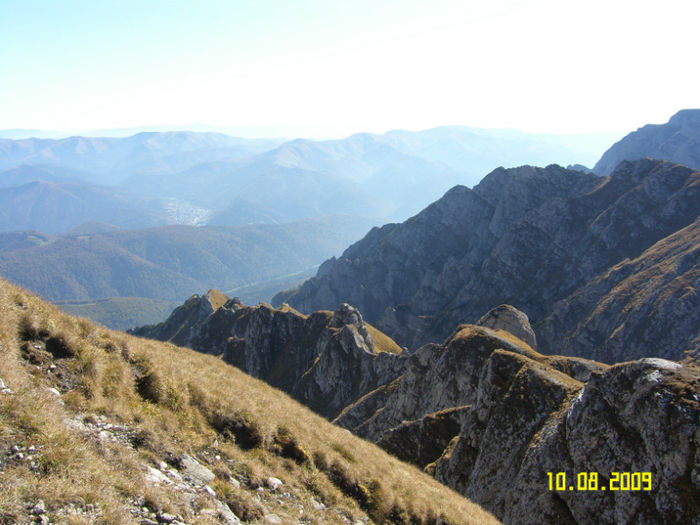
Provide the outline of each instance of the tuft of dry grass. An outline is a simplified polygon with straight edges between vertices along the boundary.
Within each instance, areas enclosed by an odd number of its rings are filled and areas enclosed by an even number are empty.
[[[403,350],[393,339],[371,325],[364,323],[368,331],[371,336],[374,343],[376,352],[382,352],[398,354],[402,352]]]
[[[10,284],[0,280],[0,377],[12,393],[0,395],[0,469],[3,473],[0,488],[0,520],[25,520],[30,506],[42,498],[52,520],[79,523],[138,523],[131,511],[141,507],[178,514],[191,523],[216,523],[215,519],[195,511],[212,505],[210,494],[202,493],[191,503],[171,486],[154,484],[145,479],[147,467],[167,463],[177,471],[184,454],[196,457],[217,475],[210,489],[240,517],[250,521],[260,520],[270,507],[277,513],[298,519],[300,509],[310,522],[338,522],[340,513],[352,520],[367,516],[375,523],[455,524],[498,523],[490,514],[416,469],[323,419],[279,391],[214,357],[169,344],[132,337],[62,313],[55,307]],[[120,438],[111,442],[85,433],[84,428],[96,421],[106,421],[125,430]],[[34,462],[6,460],[13,444],[37,450]],[[265,483],[272,476],[281,479],[290,500],[279,504]],[[83,508],[99,503],[99,514],[65,518],[66,508]]]

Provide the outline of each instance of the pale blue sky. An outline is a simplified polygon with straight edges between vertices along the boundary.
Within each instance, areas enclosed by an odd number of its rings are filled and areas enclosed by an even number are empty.
[[[395,128],[420,129],[449,124],[556,132],[627,131],[649,122],[665,122],[677,109],[700,106],[697,29],[700,7],[698,0],[576,0],[435,0],[420,2],[405,0],[285,0],[228,1],[98,0],[0,0],[0,129],[17,128],[68,130],[163,125],[257,126],[262,135],[273,129],[286,129],[286,135],[313,134],[313,130],[339,135],[355,131],[383,131]]]

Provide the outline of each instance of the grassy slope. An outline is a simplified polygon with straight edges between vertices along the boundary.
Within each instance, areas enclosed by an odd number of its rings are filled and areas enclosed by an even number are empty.
[[[217,523],[206,509],[215,508],[214,497],[200,488],[185,497],[172,486],[148,482],[145,469],[190,453],[218,476],[210,484],[219,500],[227,502],[238,514],[259,522],[270,509],[287,523],[342,523],[369,515],[375,523],[438,523],[440,513],[451,523],[492,523],[492,516],[424,474],[324,420],[285,395],[210,356],[167,344],[135,338],[62,313],[59,309],[4,281],[0,281],[0,376],[12,393],[0,393],[0,452],[2,476],[0,487],[0,523],[26,520],[28,508],[42,498],[52,520],[74,523],[139,523],[132,511],[143,507],[180,514],[187,523]],[[84,432],[85,426],[102,418],[125,429],[126,440],[103,440]],[[29,461],[16,459],[10,446],[35,447],[33,470]],[[283,480],[286,497],[261,487],[270,475]],[[66,519],[67,508],[78,509],[78,513]],[[50,386],[60,390],[60,397],[49,391]]]

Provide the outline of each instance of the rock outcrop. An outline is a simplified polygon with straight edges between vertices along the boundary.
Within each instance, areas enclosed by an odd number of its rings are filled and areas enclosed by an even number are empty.
[[[178,340],[199,350],[222,355],[226,361],[286,391],[335,423],[377,444],[403,460],[414,463],[444,483],[488,509],[507,524],[614,524],[690,523],[700,514],[700,368],[692,363],[681,364],[661,359],[646,359],[610,365],[577,357],[544,355],[534,350],[535,340],[526,315],[509,305],[500,305],[481,317],[478,325],[460,325],[443,344],[427,344],[413,352],[377,352],[378,344],[387,348],[386,336],[365,323],[358,309],[343,303],[335,312],[321,311],[305,316],[285,305],[278,310],[264,304],[249,308],[232,299],[210,312],[212,297],[224,298],[211,293],[188,300],[189,319],[179,309],[160,327],[143,329],[141,335],[155,334],[164,339]],[[650,490],[611,490],[612,472],[650,476]],[[567,478],[566,491],[548,487],[551,476],[564,472]],[[597,475],[598,490],[577,490],[581,472],[587,481]]]
[[[534,349],[536,349],[536,336],[530,325],[528,317],[524,313],[509,305],[501,305],[491,310],[475,323],[477,326],[484,326],[496,330],[503,330],[515,336],[527,344]]]
[[[220,292],[210,291],[204,296],[193,296],[160,325],[138,328],[132,334],[171,342],[211,354],[222,355],[225,361],[287,393],[325,417],[334,417],[347,405],[363,395],[392,380],[400,374],[405,360],[400,354],[402,349],[384,335],[365,323],[359,310],[343,302],[336,312],[320,311],[306,316],[287,306],[276,309],[264,303],[251,307],[242,305],[237,299],[230,299]],[[380,343],[374,343],[372,332]]]
[[[335,422],[377,443],[400,458],[416,463],[442,482],[484,506],[508,524],[611,524],[694,523],[700,515],[700,368],[659,359],[643,359],[611,366],[586,360],[539,354],[507,332],[474,325],[463,325],[442,345],[426,345],[408,358],[404,373],[387,386],[365,396],[341,414]],[[651,473],[650,490],[610,490],[613,473]],[[566,490],[549,490],[549,473],[566,472]],[[588,480],[594,472],[600,489],[589,491],[577,490],[580,472]]]
[[[544,353],[565,353],[610,362],[653,356],[678,359],[698,349],[697,342],[689,344],[697,335],[698,308],[691,309],[697,301],[698,250],[665,250],[663,278],[645,282],[645,293],[635,306],[640,314],[627,319],[626,331],[641,332],[647,324],[655,328],[629,346],[611,344],[621,323],[592,321],[619,278],[631,279],[659,254],[660,247],[692,242],[692,232],[684,230],[694,224],[700,214],[700,172],[669,162],[645,159],[622,163],[609,178],[558,167],[497,169],[472,190],[458,186],[407,222],[372,229],[365,238],[348,248],[340,258],[324,262],[317,274],[298,289],[278,295],[273,302],[285,301],[304,312],[334,307],[344,300],[358,306],[367,320],[400,343],[411,348],[443,340],[458,323],[475,323],[485,311],[505,302],[526,313],[536,333],[538,350]],[[668,312],[689,311],[687,324]],[[665,286],[674,281],[680,293],[667,295]],[[663,298],[664,308],[656,309],[655,298]],[[619,299],[615,304],[632,306]],[[585,324],[585,337],[579,333]]]
[[[596,164],[593,170],[596,174],[605,175],[612,173],[619,163],[626,160],[631,161],[647,157],[658,159],[667,160],[685,165],[695,169],[700,169],[700,109],[686,109],[678,112],[670,119],[668,123],[659,125],[649,124],[627,135],[608,149]]]
[[[193,295],[183,304],[175,309],[165,321],[156,325],[140,327],[128,331],[133,334],[166,341],[183,346],[189,346],[191,340],[197,337],[201,325],[212,313],[225,304],[231,309],[241,305],[240,301],[235,298],[231,300],[224,294],[217,290],[211,289],[203,296]]]

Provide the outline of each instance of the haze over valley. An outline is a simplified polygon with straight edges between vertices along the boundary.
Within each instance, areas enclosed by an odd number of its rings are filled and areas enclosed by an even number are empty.
[[[217,133],[177,132],[144,132],[124,138],[72,137],[61,139],[0,139],[0,230],[14,234],[2,236],[1,274],[48,298],[115,328],[128,328],[126,318],[138,325],[156,321],[145,308],[143,317],[124,317],[121,307],[134,301],[110,301],[115,297],[175,301],[212,286],[236,293],[249,302],[269,301],[275,293],[312,275],[316,266],[362,236],[370,227],[407,219],[456,184],[474,185],[489,170],[501,165],[595,162],[609,134],[551,135],[449,126],[417,132],[393,131],[381,135],[361,133],[334,140],[241,139]],[[253,254],[268,245],[265,257],[278,261],[263,270]],[[177,247],[165,261],[155,246],[172,244],[175,237]],[[279,230],[287,232],[290,240],[269,243]],[[143,239],[137,252],[125,244],[125,239]],[[100,300],[100,314],[90,312],[88,300]],[[218,251],[215,262],[206,262],[202,252]],[[115,305],[115,315],[105,314],[105,305]],[[203,229],[165,228],[169,225],[195,226]],[[232,248],[250,257],[230,256]],[[304,260],[295,261],[294,252],[304,252]],[[198,250],[198,256],[184,255],[186,250]],[[252,254],[245,242],[257,244]],[[192,261],[189,265],[178,262],[184,257]],[[252,225],[277,225],[276,229]],[[211,274],[202,280],[200,272]]]

